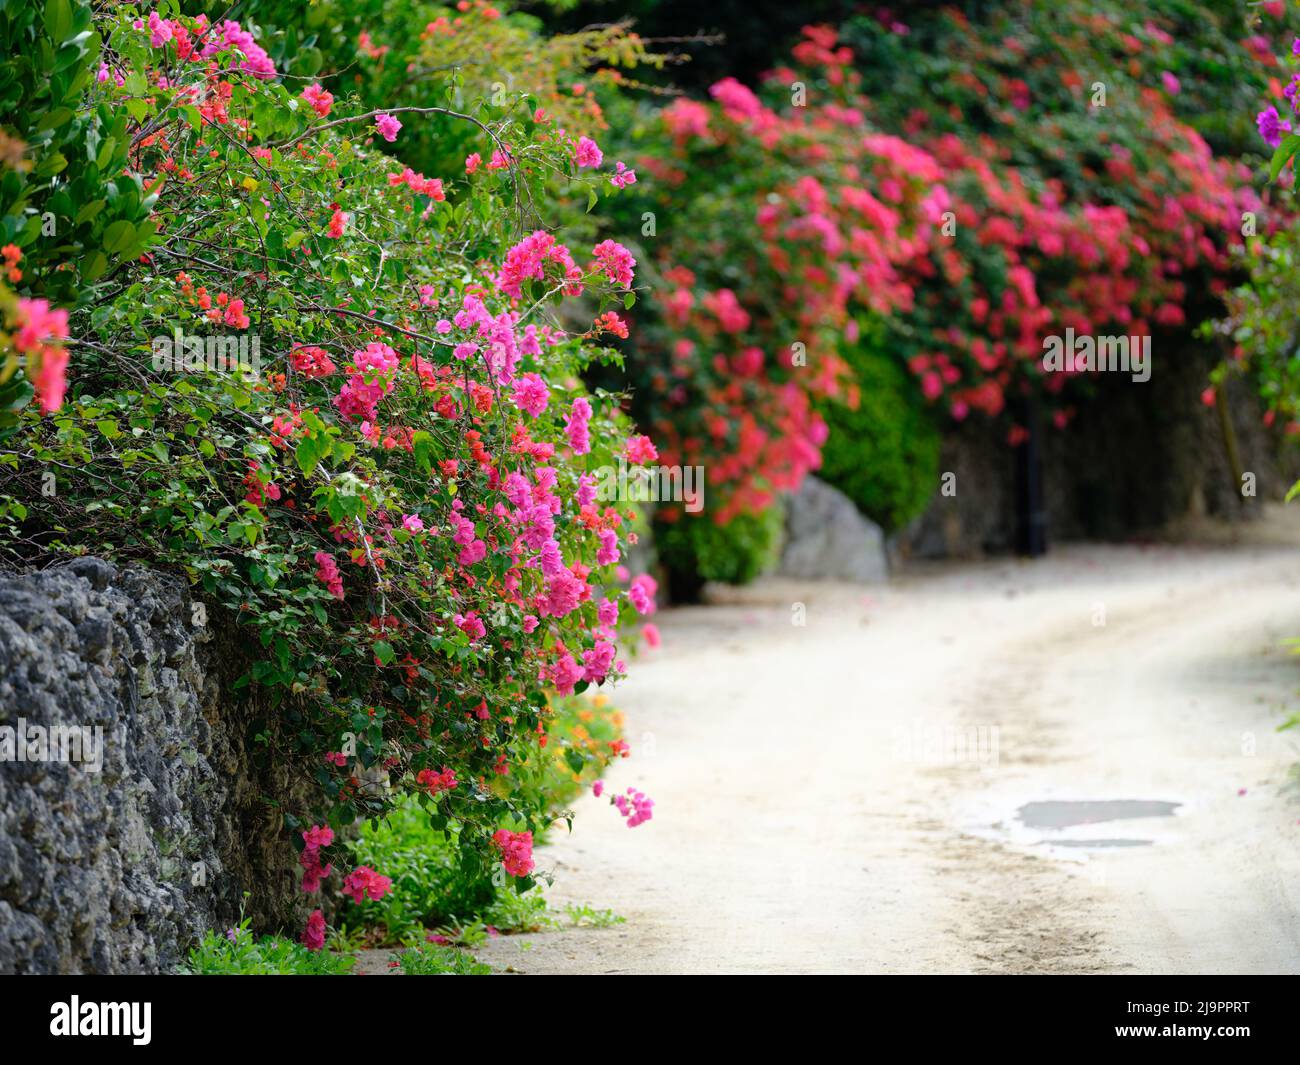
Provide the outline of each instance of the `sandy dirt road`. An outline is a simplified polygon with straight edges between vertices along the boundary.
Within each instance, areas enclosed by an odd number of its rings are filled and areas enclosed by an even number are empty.
[[[540,867],[556,876],[550,899],[614,909],[626,924],[500,938],[479,953],[496,968],[523,973],[836,972],[1300,973],[1300,799],[1287,772],[1300,760],[1300,735],[1276,728],[1300,702],[1300,663],[1280,643],[1300,631],[1300,551],[1293,547],[1080,547],[1031,563],[1010,560],[911,571],[883,590],[766,583],[727,604],[662,612],[664,647],[641,660],[617,694],[635,756],[611,770],[610,787],[638,786],[656,799],[655,820],[630,831],[602,800],[582,799],[574,832],[538,853]],[[1025,804],[1112,800],[1176,803],[1174,813],[1055,828],[1035,825],[1079,810]]]

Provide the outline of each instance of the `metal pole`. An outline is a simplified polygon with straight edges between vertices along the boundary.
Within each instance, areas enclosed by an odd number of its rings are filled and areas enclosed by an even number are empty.
[[[1027,397],[1014,404],[1018,419],[1027,431],[1027,437],[1015,449],[1015,466],[1016,550],[1021,556],[1040,557],[1047,553],[1047,515],[1044,495],[1042,457],[1042,432],[1038,406],[1033,397]]]

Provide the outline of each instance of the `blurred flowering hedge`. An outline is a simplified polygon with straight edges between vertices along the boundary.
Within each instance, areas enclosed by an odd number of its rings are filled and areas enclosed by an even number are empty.
[[[1259,44],[1258,14],[1236,5],[1156,3],[1137,11],[1124,4],[1050,4],[1021,0],[997,6],[977,25],[950,9],[905,25],[862,16],[846,26],[844,38],[855,49],[872,120],[903,133],[935,155],[954,198],[955,232],[919,266],[917,312],[899,324],[894,336],[926,393],[960,419],[973,409],[996,415],[1011,394],[1029,391],[1055,398],[1058,425],[1069,416],[1069,375],[1041,371],[1042,338],[1073,328],[1077,334],[1166,335],[1214,312],[1234,268],[1230,251],[1243,245],[1242,235],[1277,223],[1257,194],[1250,167],[1230,155],[1216,156],[1193,122],[1213,131],[1224,152],[1244,149],[1240,126],[1212,120],[1230,112],[1210,94],[1242,92],[1224,68],[1246,71]],[[1281,22],[1269,16],[1267,29],[1280,33]]]
[[[1084,4],[1013,0],[967,15],[957,7],[855,16],[839,28],[813,26],[755,90],[725,78],[702,100],[687,99],[614,123],[644,178],[640,196],[613,205],[619,229],[633,236],[641,211],[653,210],[656,231],[639,239],[639,259],[661,297],[635,314],[627,364],[636,412],[671,462],[700,463],[708,470],[713,521],[762,510],[819,464],[824,447],[836,453],[827,474],[879,520],[897,527],[924,505],[929,493],[912,489],[906,470],[930,464],[886,433],[829,444],[819,409],[857,408],[865,376],[846,370],[847,361],[869,369],[878,350],[906,368],[920,397],[944,418],[996,417],[1013,445],[1024,438],[1013,414],[1021,399],[1045,405],[1061,428],[1090,391],[1077,374],[1043,370],[1044,338],[1059,334],[1156,336],[1155,361],[1171,357],[1189,327],[1219,311],[1247,234],[1274,228],[1285,215],[1257,193],[1258,140],[1233,109],[1267,81],[1258,58],[1288,24],[1280,8],[1181,2]],[[835,420],[867,433],[852,417]],[[913,418],[907,403],[895,420]]]

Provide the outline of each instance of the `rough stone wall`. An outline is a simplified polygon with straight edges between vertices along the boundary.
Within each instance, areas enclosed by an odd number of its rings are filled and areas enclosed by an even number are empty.
[[[1174,337],[1156,338],[1151,380],[1139,384],[1120,374],[1098,374],[1095,398],[1079,404],[1077,417],[1062,431],[1046,425],[1042,431],[1042,467],[1049,543],[1078,539],[1115,539],[1158,534],[1182,519],[1204,515],[1247,521],[1257,513],[1257,501],[1281,498],[1297,477],[1296,454],[1280,445],[1280,434],[1263,429],[1261,406],[1248,381],[1229,381],[1227,396],[1242,469],[1256,474],[1256,499],[1243,498],[1229,464],[1216,408],[1203,406],[1200,397],[1213,362],[1205,348]],[[957,495],[943,498],[937,490],[926,512],[896,537],[892,547],[901,554],[923,557],[967,556],[1013,549],[1015,538],[1015,457],[1005,440],[1006,423],[973,418],[946,433],[939,470],[956,474]]]
[[[56,762],[0,761],[0,973],[110,973],[171,971],[201,931],[234,924],[247,890],[246,912],[263,928],[297,922],[293,852],[272,799],[288,795],[288,771],[262,767],[248,736],[262,709],[228,696],[240,637],[213,616],[196,625],[185,581],[179,578],[87,557],[40,573],[0,576],[0,724],[101,726],[104,746],[102,771]]]

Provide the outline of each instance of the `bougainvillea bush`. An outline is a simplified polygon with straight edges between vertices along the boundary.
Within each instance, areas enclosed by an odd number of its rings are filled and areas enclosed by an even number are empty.
[[[554,121],[516,89],[484,96],[463,90],[456,69],[425,77],[422,103],[375,108],[306,76],[286,75],[262,44],[286,39],[269,26],[186,13],[170,2],[147,8],[57,1],[0,13],[9,48],[4,108],[28,124],[8,128],[2,240],[10,295],[0,302],[9,330],[4,399],[14,415],[0,448],[0,553],[19,566],[92,551],[184,571],[203,601],[246,632],[252,663],[241,683],[264,691],[277,718],[260,736],[271,757],[308,759],[320,797],[315,806],[287,811],[310,895],[329,879],[360,904],[392,890],[383,870],[350,865],[333,829],[411,796],[439,829],[454,829],[464,872],[533,884],[532,840],[556,815],[529,768],[547,758],[550,699],[619,678],[638,615],[653,611],[652,583],[623,569],[631,512],[597,500],[595,472],[638,440],[614,396],[585,389],[583,370],[613,356],[603,339],[620,331],[637,263],[617,239],[568,243],[547,228],[547,211],[570,195],[619,195],[595,142]],[[426,9],[433,35],[517,39],[489,5]],[[437,172],[419,171],[399,158],[412,129],[474,149]],[[623,752],[564,744],[575,773]],[[317,909],[302,936],[311,949],[324,944],[324,919]]]
[[[366,941],[389,943],[423,941],[429,929],[483,925],[506,931],[533,930],[548,919],[541,886],[522,894],[507,890],[462,863],[457,833],[435,831],[416,797],[405,798],[381,820],[372,821],[344,845],[352,864],[381,870],[392,879],[392,890],[379,898],[349,899],[341,920],[351,930],[362,930]],[[516,771],[520,790],[532,793],[536,806],[549,812],[561,827],[570,802],[599,779],[600,770],[611,756],[627,756],[630,749],[622,737],[622,714],[611,706],[605,693],[592,690],[580,695],[550,698],[553,714],[548,723],[548,744],[542,755]],[[536,842],[545,842],[545,828]]]
[[[1251,376],[1266,407],[1263,419],[1267,425],[1279,424],[1291,440],[1300,437],[1300,368],[1296,356],[1300,341],[1296,326],[1300,302],[1300,285],[1297,281],[1297,242],[1300,232],[1293,213],[1285,226],[1252,242],[1244,261],[1250,272],[1249,281],[1231,292],[1226,319],[1205,329],[1205,334],[1219,338],[1226,356],[1218,370],[1216,384],[1230,374]],[[1300,150],[1300,136],[1294,130],[1300,126],[1300,36],[1291,33],[1263,41],[1258,58],[1259,67],[1269,75],[1268,88],[1252,101],[1257,134],[1264,147],[1272,153],[1268,176],[1274,189],[1290,199],[1295,193],[1295,156]]]
[[[1071,328],[1079,335],[1167,335],[1206,313],[1225,288],[1244,229],[1269,223],[1244,163],[1214,155],[1208,143],[1180,114],[1178,70],[1197,80],[1203,57],[1193,46],[1178,51],[1176,5],[1156,4],[1138,14],[1122,4],[1050,4],[1023,0],[996,8],[977,25],[953,9],[898,22],[860,16],[844,30],[873,121],[920,144],[938,160],[954,203],[949,233],[917,267],[915,311],[897,324],[892,336],[926,394],[959,420],[975,410],[994,415],[1021,393],[1044,397],[1062,425],[1078,395],[1067,372],[1043,372],[1043,339]]]
[[[907,369],[914,393],[942,419],[997,418],[1013,445],[1025,437],[1016,415],[1022,400],[1044,406],[1060,428],[1090,393],[1082,372],[1048,372],[1043,366],[1044,339],[1063,334],[1177,337],[1220,306],[1246,233],[1278,224],[1252,185],[1248,139],[1229,102],[1246,98],[1238,74],[1261,81],[1254,61],[1264,32],[1279,33],[1284,14],[1194,3],[1084,4],[1018,0],[977,9],[870,10],[838,28],[814,26],[756,88],[723,78],[704,100],[683,99],[633,125],[642,194],[615,203],[620,228],[628,233],[649,209],[657,225],[639,241],[643,270],[664,296],[635,315],[629,367],[639,414],[670,461],[703,464],[709,473],[713,521],[760,511],[817,465],[824,448],[836,458],[825,472],[878,520],[897,528],[920,509],[936,485],[913,486],[910,473],[932,467],[936,446],[927,419],[914,417],[916,398],[898,408],[931,443],[913,456],[860,425],[858,391],[890,382],[873,365],[878,353]],[[856,456],[857,439],[827,444],[827,418],[868,443]],[[1156,344],[1156,362],[1178,344]],[[668,508],[659,519],[690,521]]]
[[[697,527],[762,515],[818,465],[827,430],[817,404],[828,398],[856,406],[858,386],[842,353],[860,338],[862,324],[906,309],[913,298],[902,272],[923,250],[948,203],[934,160],[895,137],[874,133],[863,124],[861,112],[837,95],[803,98],[782,87],[760,96],[732,78],[714,85],[709,102],[680,98],[642,123],[637,146],[645,192],[613,206],[624,229],[641,222],[642,265],[659,295],[653,307],[641,307],[635,317],[634,356],[628,363],[638,416],[653,435],[662,462],[704,468],[708,486],[707,513],[692,515],[683,507],[661,506],[658,519],[687,527],[661,531],[674,556],[693,549],[707,569],[706,555],[734,553],[737,573],[756,573],[767,537],[731,537]]]

